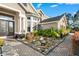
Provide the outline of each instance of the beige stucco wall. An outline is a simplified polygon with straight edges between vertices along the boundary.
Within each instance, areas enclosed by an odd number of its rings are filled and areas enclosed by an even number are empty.
[[[42,20],[46,20],[44,19],[50,18],[44,15],[43,17],[42,15]]]
[[[58,23],[58,29],[62,28],[63,26],[66,30],[67,23],[67,20],[65,16],[63,16]]]
[[[42,21],[48,18],[49,18],[49,17],[45,15],[43,11],[39,9],[38,11],[37,9],[37,12],[39,15],[41,19],[40,21]]]
[[[36,13],[36,11],[34,7],[33,7],[31,3],[27,3],[27,4],[26,8],[27,12]]]
[[[49,23],[41,24],[41,28],[44,29],[48,29],[52,28],[57,29],[58,28],[57,25],[58,27],[57,23],[59,22],[53,22]]]
[[[0,4],[10,7],[14,9],[19,10],[23,13],[25,14],[24,10],[16,3],[0,3]]]
[[[62,28],[62,27],[66,29],[67,24],[67,20],[65,16],[64,16],[58,21],[53,21],[49,22],[45,23],[47,22],[41,23],[40,24],[42,29],[47,29],[51,28],[58,29],[58,30]]]
[[[19,33],[20,31],[21,33],[21,24],[22,26],[21,22],[21,18],[23,18],[25,23],[26,18],[25,20],[25,12],[17,3],[0,3],[0,13],[1,13],[13,16],[15,21],[15,32]],[[24,25],[25,25],[26,24],[24,24]]]

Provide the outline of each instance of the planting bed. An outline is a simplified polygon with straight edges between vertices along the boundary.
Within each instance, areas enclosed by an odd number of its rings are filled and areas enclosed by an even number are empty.
[[[29,46],[38,51],[45,55],[46,55],[52,50],[56,47],[62,42],[63,42],[65,38],[60,38],[56,39],[43,37],[38,37],[40,38],[35,39],[31,42],[29,42],[26,40],[18,40],[23,43],[24,43],[24,44]]]

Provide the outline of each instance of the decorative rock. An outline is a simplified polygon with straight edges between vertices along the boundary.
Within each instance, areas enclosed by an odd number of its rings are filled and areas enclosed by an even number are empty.
[[[46,43],[46,40],[41,40],[41,43]]]
[[[46,54],[48,51],[48,49],[45,49]]]
[[[35,40],[34,38],[33,42],[37,41]]]
[[[41,44],[41,42],[40,41],[36,41],[34,42],[35,46],[40,46]]]
[[[39,50],[40,50],[40,48],[36,48]]]
[[[39,40],[44,40],[43,36],[42,38],[41,36]]]

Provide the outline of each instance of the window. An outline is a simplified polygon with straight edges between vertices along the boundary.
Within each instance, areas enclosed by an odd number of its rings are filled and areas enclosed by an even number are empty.
[[[30,27],[29,28],[28,26],[27,31],[30,32]]]
[[[34,26],[33,29],[36,30],[37,28],[37,23],[34,23],[33,26]]]
[[[13,35],[14,33],[13,34],[14,30],[14,22],[10,21],[8,23],[8,33],[9,31],[8,35]]]
[[[23,32],[23,16],[21,19],[21,32]]]
[[[40,19],[37,20],[40,21]]]
[[[39,13],[41,17],[43,15]]]
[[[34,18],[35,21],[38,19]]]
[[[31,30],[30,25],[31,27],[31,23],[29,22],[28,22],[27,31],[30,32]]]
[[[6,35],[13,35],[14,33],[14,21],[12,21],[13,19],[13,17],[8,16],[4,15],[0,15],[0,35],[3,35],[1,36]]]
[[[14,19],[14,17],[5,15],[0,15],[0,19],[7,20],[5,21],[9,20],[10,21]]]
[[[23,3],[24,6],[27,6],[27,3]]]
[[[26,18],[30,20],[32,18],[28,17]]]
[[[14,22],[13,21],[9,21],[1,20],[0,18],[0,35],[13,35],[14,33]]]

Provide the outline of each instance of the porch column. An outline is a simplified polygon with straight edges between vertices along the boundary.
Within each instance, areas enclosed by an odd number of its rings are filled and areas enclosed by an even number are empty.
[[[20,14],[20,18],[19,22],[20,20],[19,26],[20,24],[20,29],[19,27],[20,32],[18,33],[25,33],[25,26],[26,28],[25,23],[26,23],[25,19],[26,21],[25,16],[24,14]]]
[[[25,35],[27,32],[27,17],[25,17]]]
[[[24,16],[23,23],[25,24],[23,25],[24,27],[23,26],[24,30],[23,28],[25,35],[27,31],[26,29],[28,28],[26,27],[27,25],[27,20],[26,22],[27,19],[25,15]]]
[[[30,32],[34,31],[33,30],[33,17],[31,17],[31,21]]]

